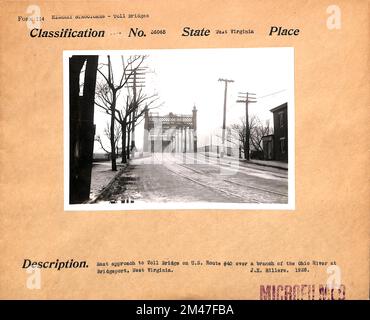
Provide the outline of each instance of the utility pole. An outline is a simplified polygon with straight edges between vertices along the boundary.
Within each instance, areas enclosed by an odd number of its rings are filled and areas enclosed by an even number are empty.
[[[224,79],[221,78],[217,81],[221,81],[225,83],[224,100],[223,118],[222,135],[222,147],[221,156],[222,158],[225,152],[225,140],[226,122],[226,111],[227,93],[227,89],[228,83],[230,83],[234,82],[234,80]]]
[[[246,117],[245,122],[246,130],[246,134],[244,144],[244,158],[249,161],[250,159],[250,154],[249,156],[250,150],[250,144],[249,142],[250,138],[249,117],[249,103],[257,103],[256,98],[254,93],[244,92],[246,93],[240,92],[238,93],[240,95],[238,96],[239,100],[237,100],[237,103],[245,103]]]
[[[132,79],[128,79],[127,86],[128,88],[132,88],[133,92],[133,97],[134,111],[132,115],[132,122],[129,126],[130,131],[129,129],[128,136],[128,141],[130,141],[130,133],[131,135],[131,145],[127,153],[128,158],[130,158],[130,151],[134,150],[135,146],[135,125],[136,125],[135,121],[137,113],[137,88],[141,88],[145,87],[145,76],[147,68],[148,67],[139,67],[129,71],[132,72]],[[129,146],[130,142],[128,142]]]

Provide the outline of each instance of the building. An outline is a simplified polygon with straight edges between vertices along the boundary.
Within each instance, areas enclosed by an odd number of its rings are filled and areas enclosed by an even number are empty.
[[[265,136],[262,139],[264,154],[264,160],[272,160],[288,162],[288,115],[287,102],[281,105],[270,110],[273,114],[274,134]]]
[[[197,152],[197,110],[195,106],[194,107],[191,115],[178,115],[170,112],[169,114],[162,116],[157,113],[150,113],[146,110],[144,117],[144,131],[143,152],[166,152],[175,153]]]

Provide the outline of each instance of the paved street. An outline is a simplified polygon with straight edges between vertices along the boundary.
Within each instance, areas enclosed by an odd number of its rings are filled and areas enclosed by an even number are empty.
[[[151,154],[144,158],[131,160],[130,164],[99,200],[103,201],[120,202],[129,199],[139,202],[214,202],[237,203],[287,203],[288,185],[287,170],[265,167],[251,164],[239,163],[238,159],[226,158],[220,159],[213,155],[207,156],[201,153],[194,154],[190,153],[184,154],[159,153]]]

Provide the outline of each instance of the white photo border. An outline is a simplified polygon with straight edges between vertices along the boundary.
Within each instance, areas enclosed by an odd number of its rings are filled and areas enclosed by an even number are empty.
[[[62,58],[63,60],[63,97],[64,119],[64,211],[109,211],[176,210],[205,210],[203,209],[215,210],[295,210],[295,107],[295,56],[294,47],[252,47],[248,48],[200,48],[168,49],[106,50],[64,50]],[[174,202],[158,203],[154,202],[150,203],[123,203],[69,204],[69,165],[70,167],[69,149],[69,62],[68,58],[74,55],[111,55],[124,53],[130,55],[139,54],[148,55],[152,52],[165,51],[178,51],[197,50],[201,51],[222,50],[239,50],[241,49],[283,49],[287,50],[291,56],[293,67],[292,83],[288,90],[288,151],[288,202],[285,204],[273,204],[263,203],[259,204],[249,203],[202,202]]]

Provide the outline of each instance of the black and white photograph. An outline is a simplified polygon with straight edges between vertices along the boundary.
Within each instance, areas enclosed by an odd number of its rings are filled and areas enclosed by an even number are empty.
[[[294,209],[294,48],[271,48],[121,50],[109,51],[64,51],[64,124],[65,210],[130,210],[163,209]]]

